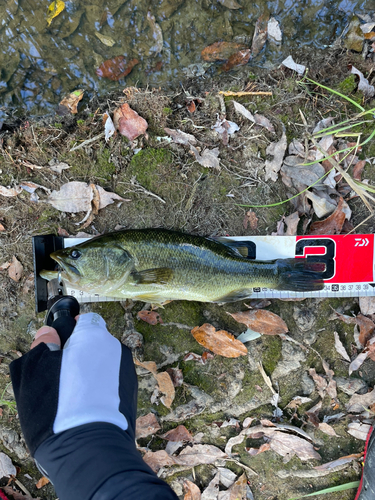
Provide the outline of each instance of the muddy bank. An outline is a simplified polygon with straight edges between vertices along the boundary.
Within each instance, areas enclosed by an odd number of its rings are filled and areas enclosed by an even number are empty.
[[[308,135],[322,118],[332,117],[338,122],[357,114],[355,106],[336,94],[306,83],[292,70],[281,68],[268,72],[242,68],[237,73],[221,75],[215,79],[188,79],[174,92],[157,89],[121,89],[103,99],[83,100],[78,114],[4,124],[1,134],[0,166],[2,187],[15,188],[26,182],[38,184],[34,198],[26,189],[15,196],[1,196],[0,217],[0,264],[10,262],[14,255],[23,267],[20,280],[11,279],[6,268],[1,273],[0,390],[4,390],[0,432],[1,447],[21,469],[18,477],[34,496],[50,500],[56,498],[50,484],[36,493],[35,484],[40,475],[27,457],[13,403],[8,367],[11,360],[27,351],[34,332],[43,323],[44,315],[34,313],[31,239],[33,235],[50,233],[76,235],[80,230],[93,235],[121,228],[164,227],[207,236],[272,234],[283,217],[299,211],[298,234],[308,234],[312,223],[318,219],[309,201],[297,198],[292,202],[271,207],[253,208],[257,222],[245,215],[251,209],[240,205],[267,205],[279,202],[298,194],[297,186],[266,178],[265,163],[272,160],[266,149],[285,135],[288,148],[294,138],[304,144]],[[192,434],[203,433],[202,442],[224,448],[229,438],[238,435],[240,427],[217,425],[233,417],[242,424],[246,417],[289,423],[308,432],[322,459],[303,462],[295,455],[288,462],[272,450],[251,457],[244,447],[257,447],[264,441],[251,439],[233,447],[237,462],[227,461],[225,465],[238,475],[245,471],[256,499],[277,498],[286,499],[322,488],[356,480],[359,476],[359,465],[355,461],[326,475],[317,475],[311,467],[363,450],[363,442],[347,433],[348,424],[360,418],[355,413],[347,414],[346,405],[353,394],[344,390],[348,383],[348,363],[344,363],[334,347],[334,331],[338,332],[350,356],[354,359],[357,350],[353,327],[338,320],[328,321],[333,309],[349,315],[359,313],[358,299],[308,300],[301,302],[272,301],[268,309],[278,314],[287,324],[294,343],[276,336],[263,336],[247,344],[249,355],[234,360],[216,356],[203,364],[183,359],[188,352],[203,354],[204,350],[191,336],[189,329],[207,322],[236,335],[246,329],[226,313],[246,310],[245,301],[223,306],[190,302],[172,302],[159,311],[164,324],[149,325],[136,317],[145,304],[138,302],[132,307],[115,303],[89,306],[105,318],[112,333],[125,342],[130,333],[139,332],[145,341],[137,353],[145,360],[155,361],[160,369],[176,367],[182,370],[184,384],[176,388],[176,396],[170,410],[158,401],[150,403],[156,382],[151,375],[140,371],[139,416],[154,412],[162,428],[159,434],[183,423]],[[310,78],[344,94],[370,110],[374,101],[364,99],[356,79],[347,69],[352,64],[368,77],[371,65],[359,55],[341,50],[328,53],[306,54]],[[47,203],[48,193],[72,181],[93,183],[128,200],[111,204],[97,212],[91,224],[82,229],[84,214],[58,210]],[[70,150],[103,133],[103,113],[111,113],[125,102],[148,122],[147,136],[141,136],[131,143],[118,133],[106,142],[103,135],[79,149]],[[201,465],[193,469],[164,473],[183,499],[181,478],[189,478],[203,490],[215,474],[214,465]],[[321,398],[309,373],[310,368],[325,377],[323,360],[328,363],[338,381],[338,395],[334,405],[328,394]],[[337,436],[329,436],[309,421],[305,411],[323,399],[318,418],[344,413],[340,420],[330,422]],[[352,211],[350,222],[354,228],[370,215],[360,198],[353,196],[341,186],[337,187]],[[349,378],[363,381],[357,389],[363,394],[374,386],[373,361],[368,361]],[[275,418],[271,392],[254,360],[259,360],[279,392],[282,415]],[[197,156],[189,144],[175,144],[164,128],[182,131],[195,137]],[[272,126],[259,126],[235,111],[233,101],[240,103],[253,114],[266,118]],[[228,136],[213,129],[218,117],[237,124],[240,130]],[[165,442],[158,436],[140,439],[140,444],[154,451],[165,448]],[[219,166],[204,166],[198,161],[205,150],[214,151]],[[374,143],[368,142],[356,155],[360,161],[375,156]],[[269,92],[273,95],[223,96],[219,91]],[[374,180],[372,161],[364,164],[362,179]],[[286,407],[296,395],[311,399],[297,408]],[[374,221],[370,218],[355,231],[373,233]],[[367,138],[373,127],[372,123],[364,123],[362,136]],[[340,494],[342,498],[354,498],[354,489]],[[57,172],[50,167],[62,163],[69,167]],[[298,472],[307,470],[311,475],[298,478]]]

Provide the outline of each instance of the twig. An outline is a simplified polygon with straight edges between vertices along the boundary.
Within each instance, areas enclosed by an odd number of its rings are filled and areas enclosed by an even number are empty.
[[[134,176],[131,180],[131,184],[140,189],[146,194],[150,196],[154,197],[163,203],[165,203],[167,202],[154,193],[150,191],[149,191],[137,181],[135,177]]]
[[[85,141],[79,145],[72,148],[68,151],[71,152],[77,150],[105,136],[105,132],[103,132],[98,135],[92,138]]]
[[[233,458],[229,458],[231,459],[225,459],[228,461],[233,461],[235,464],[244,469],[252,475],[254,475],[258,476],[258,474],[252,469],[241,462]]]
[[[16,484],[25,494],[31,498],[32,498],[31,494],[27,489],[19,480],[14,477],[13,478],[13,479]]]
[[[249,91],[242,91],[238,92],[226,91],[219,91],[219,94],[221,94],[225,96],[237,96],[256,95],[264,95],[271,96],[273,95],[272,92],[260,91],[253,91],[255,92]]]
[[[267,375],[263,367],[261,362],[258,362],[258,368],[266,384],[274,395],[276,392],[273,387],[272,384],[270,377]]]

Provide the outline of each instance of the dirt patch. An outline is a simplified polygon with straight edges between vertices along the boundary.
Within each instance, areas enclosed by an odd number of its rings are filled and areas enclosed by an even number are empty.
[[[333,93],[304,83],[291,70],[280,68],[256,74],[242,68],[234,77],[226,74],[214,79],[190,79],[174,92],[135,89],[84,102],[77,116],[53,117],[5,124],[1,133],[0,165],[2,186],[13,187],[29,180],[52,191],[69,181],[93,182],[131,201],[112,204],[101,211],[86,231],[91,234],[113,231],[118,225],[127,228],[164,227],[207,236],[271,234],[282,216],[296,211],[291,203],[256,209],[257,227],[243,223],[247,209],[240,205],[263,205],[277,203],[297,193],[295,188],[288,188],[280,181],[265,181],[266,150],[270,143],[279,140],[285,130],[288,145],[293,139],[305,140],[306,129],[301,118],[302,111],[310,132],[319,120],[332,115],[339,121],[356,113],[354,106]],[[345,335],[348,349],[355,344],[352,328],[337,322],[326,322],[332,307],[348,314],[358,311],[357,299],[311,300],[300,303],[272,301],[270,308],[287,322],[291,337],[302,345],[293,344],[279,338],[262,337],[249,344],[249,356],[229,361],[217,356],[205,365],[182,360],[187,352],[204,353],[188,329],[207,322],[238,335],[245,329],[225,313],[247,309],[242,301],[223,308],[217,305],[179,302],[169,303],[161,313],[164,323],[151,326],[137,319],[136,314],[145,305],[138,302],[130,312],[134,327],[145,339],[143,358],[162,365],[182,369],[185,384],[176,389],[176,398],[171,411],[149,401],[155,385],[151,376],[145,375],[140,379],[139,413],[143,415],[153,410],[161,420],[163,433],[177,424],[176,409],[189,405],[196,412],[182,420],[192,433],[204,432],[204,442],[220,446],[236,433],[235,428],[215,429],[214,423],[234,416],[242,422],[245,417],[272,418],[271,394],[253,361],[258,358],[279,388],[284,421],[308,429],[324,462],[363,450],[363,443],[346,433],[348,416],[334,426],[338,436],[333,439],[306,423],[304,406],[293,412],[285,408],[295,395],[310,397],[312,406],[319,398],[307,370],[311,368],[322,374],[322,359],[326,360],[337,376],[348,376],[334,347],[333,330]],[[44,322],[43,314],[34,314],[33,290],[24,285],[33,271],[31,241],[32,235],[56,233],[62,229],[73,235],[79,231],[83,215],[60,212],[44,202],[47,194],[38,188],[39,202],[32,202],[26,190],[15,197],[1,197],[0,222],[4,229],[0,233],[0,265],[16,256],[23,266],[23,278],[17,283],[1,270],[0,317],[0,391],[9,383],[8,364],[20,353],[26,353],[34,331]],[[256,498],[288,498],[358,478],[359,470],[356,464],[323,477],[297,478],[291,471],[309,468],[295,457],[287,463],[270,451],[252,458],[239,444],[235,449],[239,461],[259,473],[250,482]],[[316,55],[309,72],[310,78],[350,96],[370,110],[372,103],[364,101],[347,69],[351,63],[368,76],[369,65],[360,56],[340,51]],[[149,123],[148,137],[143,136],[131,144],[119,134],[106,143],[102,137],[77,150],[70,149],[103,132],[102,113],[112,111],[125,101]],[[197,162],[188,145],[174,144],[164,128],[177,129],[196,137],[198,152],[219,148],[220,169],[208,168]],[[121,338],[127,323],[121,304],[99,304],[93,308],[102,314],[114,336]],[[275,133],[254,124],[234,111],[233,99],[271,121]],[[21,467],[21,474],[29,473],[34,478],[40,478],[32,464],[3,441],[2,449]],[[211,127],[224,115],[241,127],[228,141]],[[336,408],[327,397],[320,412],[321,417],[344,411],[348,396],[340,391]],[[369,215],[360,199],[349,199],[353,225],[361,223]],[[21,433],[18,422],[9,406],[4,405],[0,426]],[[236,92],[246,88],[256,91],[272,91],[272,96],[223,97],[217,93],[221,90]],[[197,484],[204,488],[213,475],[212,466],[200,466],[195,471]],[[363,378],[369,387],[375,380],[372,360],[363,365]],[[58,174],[49,168],[51,161],[67,163],[71,167]],[[364,159],[375,156],[374,145],[370,142],[361,150],[360,157]],[[55,499],[51,485],[37,493],[45,500]],[[373,233],[374,222],[370,217],[358,231]],[[154,451],[166,445],[159,437],[148,445]],[[372,164],[367,163],[362,177],[373,180]],[[28,489],[36,496],[35,480],[22,479]],[[306,214],[301,220],[299,231],[308,230]],[[341,498],[354,498],[353,490],[341,494]],[[241,467],[233,463],[227,465],[239,474]],[[9,402],[14,401],[8,390],[3,397]],[[196,107],[192,114],[188,107],[193,100]],[[183,476],[191,478],[191,471],[185,471]],[[179,474],[167,479],[175,482]],[[275,471],[284,471],[282,478]]]

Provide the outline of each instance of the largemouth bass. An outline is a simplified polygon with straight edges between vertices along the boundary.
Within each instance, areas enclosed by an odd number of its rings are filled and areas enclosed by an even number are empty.
[[[247,298],[253,295],[252,287],[267,287],[280,290],[309,291],[322,289],[323,283],[318,273],[308,268],[306,259],[281,259],[270,261],[251,260],[243,257],[236,246],[240,246],[238,242],[225,243],[206,238],[163,229],[142,229],[140,230],[125,230],[100,236],[76,246],[54,252],[50,255],[62,267],[61,278],[74,287],[89,293],[95,293],[123,300],[127,298],[158,304],[172,300],[189,300],[205,302],[230,302]]]

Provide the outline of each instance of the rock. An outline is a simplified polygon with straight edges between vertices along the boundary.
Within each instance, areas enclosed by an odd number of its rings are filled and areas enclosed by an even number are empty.
[[[290,342],[283,342],[282,347],[282,359],[277,365],[271,376],[272,380],[276,380],[287,375],[291,372],[297,370],[306,359],[305,352],[297,345],[293,344]]]
[[[354,16],[351,22],[350,22],[347,34],[345,41],[345,45],[347,49],[352,50],[358,52],[362,52],[364,40],[364,35],[360,27],[361,24],[357,16]]]
[[[23,438],[14,430],[0,427],[0,438],[4,445],[9,451],[13,453],[21,460],[28,459],[30,455],[27,449]]]
[[[368,387],[365,381],[361,379],[353,378],[335,377],[336,384],[338,389],[351,396],[356,393],[363,394],[367,392]]]
[[[156,10],[157,16],[159,18],[164,19],[168,19],[180,6],[184,1],[185,0],[161,0],[160,4],[159,5]]]
[[[313,393],[315,389],[315,385],[313,381],[306,372],[304,372],[301,378],[301,387],[304,395],[309,395]]]

